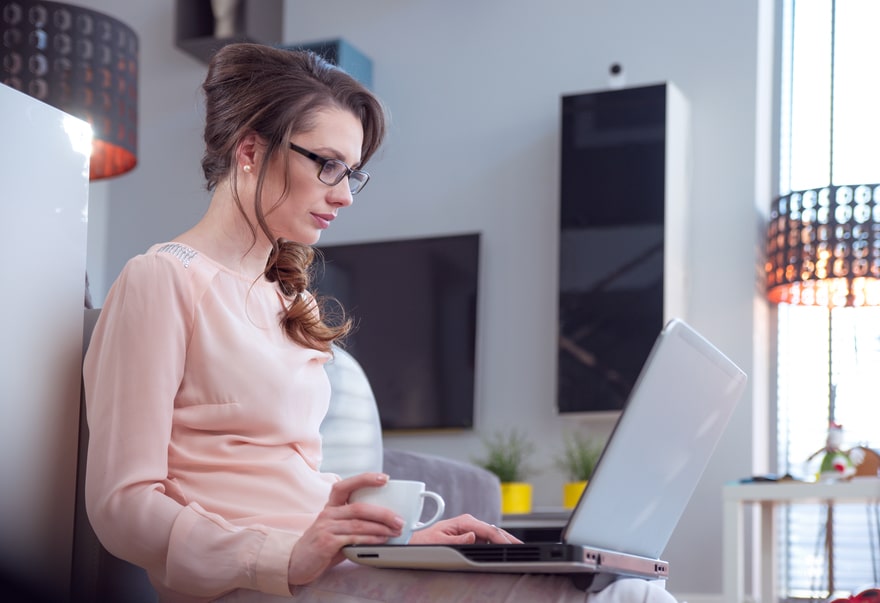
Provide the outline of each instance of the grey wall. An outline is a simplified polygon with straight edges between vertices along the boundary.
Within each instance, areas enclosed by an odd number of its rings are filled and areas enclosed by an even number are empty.
[[[767,163],[770,59],[763,55],[772,36],[771,0],[668,0],[662,3],[644,0],[500,0],[429,2],[328,0],[300,1],[285,4],[285,43],[343,37],[374,60],[374,89],[387,103],[392,119],[388,143],[369,167],[374,181],[325,235],[324,242],[344,242],[482,230],[484,268],[481,278],[478,345],[477,428],[474,432],[389,436],[385,445],[433,452],[468,461],[481,453],[480,436],[500,427],[524,425],[541,448],[535,478],[537,506],[559,506],[562,478],[551,465],[563,426],[580,426],[600,436],[608,432],[612,420],[599,417],[559,418],[554,411],[559,95],[606,88],[610,62],[622,63],[628,85],[674,81],[689,102],[691,111],[691,209],[686,251],[688,319],[750,373],[753,386],[734,418],[665,555],[671,564],[670,589],[676,593],[721,593],[721,484],[763,468],[766,451],[766,309],[757,290],[759,213],[769,195]],[[139,167],[129,175],[93,186],[89,268],[98,302],[128,257],[187,228],[207,206],[199,171],[201,110],[198,89],[205,66],[174,47],[174,2],[91,0],[79,2],[125,20],[139,32],[141,41]]]

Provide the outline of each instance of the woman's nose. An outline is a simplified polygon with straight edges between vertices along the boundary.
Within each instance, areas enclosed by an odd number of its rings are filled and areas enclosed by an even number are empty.
[[[330,193],[329,192],[331,202],[340,206],[350,206],[353,202],[353,196],[350,192],[348,178],[342,178],[344,179],[332,187]]]

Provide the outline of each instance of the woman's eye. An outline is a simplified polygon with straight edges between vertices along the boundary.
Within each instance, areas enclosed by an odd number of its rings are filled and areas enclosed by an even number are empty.
[[[325,163],[323,171],[326,177],[334,180],[338,178],[346,172],[346,165],[336,160],[330,160]]]

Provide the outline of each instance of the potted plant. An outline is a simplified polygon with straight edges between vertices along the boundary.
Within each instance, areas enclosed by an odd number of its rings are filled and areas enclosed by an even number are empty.
[[[486,450],[486,456],[479,460],[474,460],[477,464],[497,475],[501,483],[502,514],[522,514],[531,512],[532,502],[532,485],[524,481],[532,470],[528,463],[535,450],[533,443],[520,431],[514,430],[506,433],[496,432],[489,438],[483,440]]]
[[[604,449],[604,444],[597,442],[578,432],[566,434],[563,439],[564,443],[563,453],[556,460],[557,465],[566,475],[568,480],[563,486],[563,506],[568,509],[574,508],[587,484]]]

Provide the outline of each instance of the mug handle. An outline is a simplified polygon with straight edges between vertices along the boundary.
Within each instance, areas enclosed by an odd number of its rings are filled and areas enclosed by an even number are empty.
[[[417,522],[415,526],[411,529],[415,531],[426,528],[433,524],[441,518],[445,510],[445,500],[438,494],[431,491],[425,491],[421,493],[421,498],[430,498],[434,500],[437,508],[435,514],[428,520],[424,522]]]

